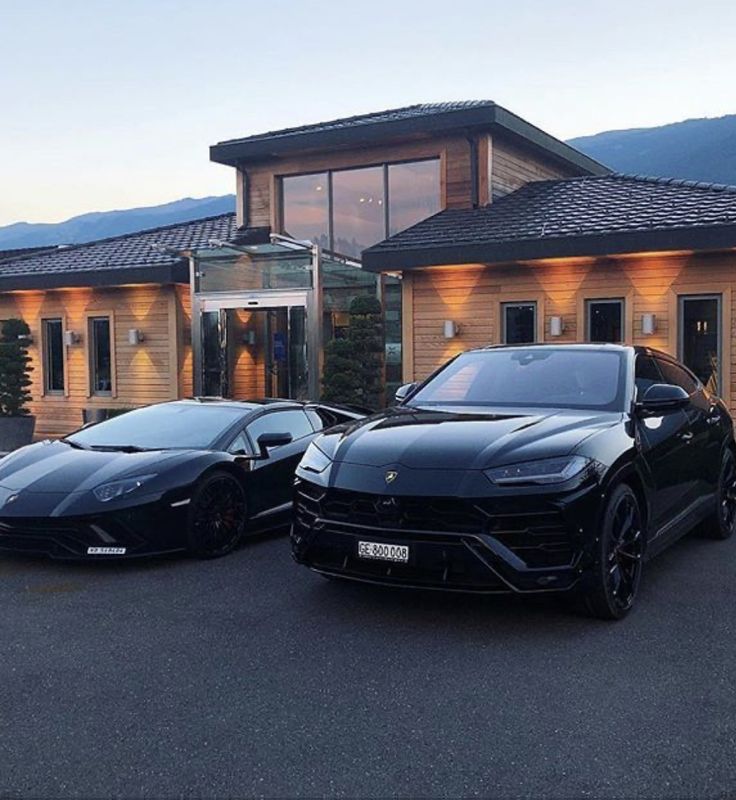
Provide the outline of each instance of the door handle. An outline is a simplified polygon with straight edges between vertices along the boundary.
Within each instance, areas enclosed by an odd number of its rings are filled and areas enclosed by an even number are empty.
[[[680,435],[680,439],[685,442],[688,443],[693,439],[693,432],[691,431],[686,431]]]
[[[718,424],[721,420],[721,413],[711,413],[707,418],[707,424],[711,425]]]

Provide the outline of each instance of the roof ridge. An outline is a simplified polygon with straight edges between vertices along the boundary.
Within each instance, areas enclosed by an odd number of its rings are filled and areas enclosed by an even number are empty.
[[[532,189],[541,185],[572,183],[583,183],[591,181],[600,181],[613,180],[623,182],[647,183],[657,185],[690,188],[706,191],[734,193],[736,189],[736,185],[691,180],[679,178],[615,172],[601,175],[586,175],[559,177],[527,182],[518,188],[493,202],[499,202],[505,198],[528,189]]]
[[[235,212],[225,212],[225,213],[153,227],[140,230],[80,243],[50,245],[41,252],[29,253],[18,257],[0,261],[2,267],[21,261],[51,256],[61,252],[76,251],[85,248],[153,233],[161,232],[183,226],[207,222],[213,220],[235,216]]]
[[[442,113],[443,108],[448,112],[469,108],[498,105],[493,101],[486,99],[477,99],[473,100],[439,101],[431,103],[416,103],[403,106],[341,117],[273,130],[266,131],[219,141],[217,145],[225,145],[247,140],[278,136],[285,136],[318,127],[334,125],[338,123],[351,123],[387,115],[422,109],[426,109],[427,113]]]

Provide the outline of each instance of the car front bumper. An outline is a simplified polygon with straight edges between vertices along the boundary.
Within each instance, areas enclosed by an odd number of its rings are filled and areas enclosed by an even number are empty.
[[[599,520],[600,488],[596,481],[559,495],[539,494],[472,497],[390,496],[374,494],[324,487],[299,477],[295,485],[295,507],[291,534],[292,552],[296,561],[324,574],[383,584],[483,593],[510,592],[526,593],[566,591],[574,587],[588,566]],[[409,546],[409,563],[396,563],[358,557],[359,540]]]
[[[164,509],[159,502],[88,516],[49,516],[41,517],[19,516],[0,516],[0,551],[45,556],[57,559],[77,560],[127,558],[173,552],[186,549],[184,519],[185,509]]]

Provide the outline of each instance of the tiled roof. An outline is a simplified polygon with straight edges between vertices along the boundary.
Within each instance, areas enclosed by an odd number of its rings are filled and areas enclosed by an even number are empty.
[[[457,258],[493,261],[637,251],[648,246],[653,249],[701,248],[707,231],[721,247],[723,237],[736,223],[736,187],[672,179],[610,174],[529,183],[489,205],[474,209],[447,209],[364,251],[364,263],[370,268],[399,268],[402,254],[412,253],[411,265],[418,266],[460,262],[443,260],[453,251]],[[586,251],[586,242],[597,246],[593,252]],[[574,249],[566,251],[566,242]]]
[[[315,133],[359,127],[365,125],[393,122],[431,116],[439,114],[476,108],[493,108],[496,104],[489,100],[466,100],[424,104],[416,104],[399,108],[363,114],[256,134],[223,141],[218,144],[224,145],[245,142],[252,142],[264,139],[274,139],[309,133]]]
[[[400,140],[414,139],[418,136],[436,136],[460,132],[467,136],[469,131],[502,133],[541,149],[551,157],[573,168],[576,174],[600,174],[610,172],[607,168],[569,145],[553,137],[490,100],[464,100],[457,101],[417,104],[277,130],[222,141],[210,147],[210,157],[213,161],[233,166],[290,156],[300,152],[331,151],[337,148],[356,148]]]
[[[107,273],[115,273],[115,281],[119,282],[121,271],[135,272],[135,283],[148,274],[150,281],[155,282],[157,277],[173,267],[182,264],[182,258],[175,251],[207,247],[211,239],[228,240],[236,233],[235,215],[230,213],[137,232],[77,245],[65,246],[0,262],[0,284],[3,289],[13,288],[13,281],[22,289],[37,283],[40,289],[45,285],[61,286],[66,276],[78,276],[75,285],[79,285],[79,278],[94,272],[96,277],[94,281],[98,286]]]
[[[19,248],[0,250],[0,262],[9,260],[13,260],[18,258],[45,251],[50,251],[56,249],[55,246],[44,245],[42,246]]]

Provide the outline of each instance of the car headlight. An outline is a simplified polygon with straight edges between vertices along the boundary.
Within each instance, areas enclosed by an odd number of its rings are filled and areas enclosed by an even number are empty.
[[[585,470],[592,462],[588,459],[581,456],[566,456],[568,457],[552,458],[516,464],[489,469],[485,471],[486,476],[494,483],[503,486],[507,485],[528,484],[544,485],[561,483],[576,477]]]
[[[331,465],[332,461],[313,441],[308,447],[299,465],[304,470],[315,473],[322,473]]]
[[[156,476],[150,473],[149,475],[142,475],[110,482],[98,486],[93,489],[93,493],[98,500],[104,503],[129,494],[137,490],[147,481]]]

